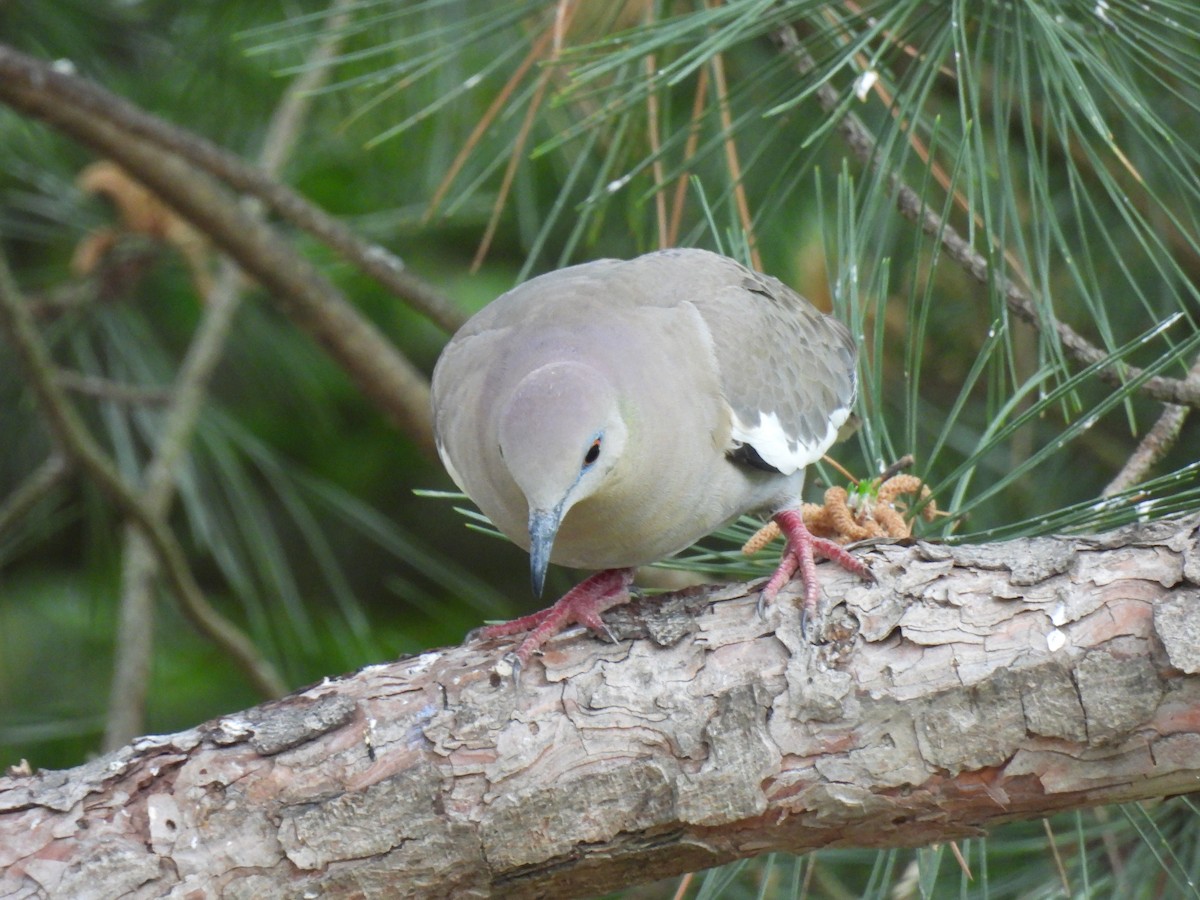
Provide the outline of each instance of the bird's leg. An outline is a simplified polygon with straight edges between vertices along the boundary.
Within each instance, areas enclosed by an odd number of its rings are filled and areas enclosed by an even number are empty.
[[[819,597],[819,583],[817,579],[814,553],[818,554],[833,561],[846,570],[872,581],[874,577],[866,566],[835,542],[813,536],[805,525],[799,510],[787,509],[776,513],[773,518],[786,538],[787,544],[778,567],[760,593],[759,604],[760,614],[767,603],[772,602],[780,589],[799,571],[805,590],[805,597],[801,615],[801,632],[806,635],[808,619],[815,614]]]
[[[601,612],[629,601],[634,568],[605,570],[591,576],[573,588],[551,607],[515,620],[479,629],[478,636],[483,639],[507,636],[524,631],[530,632],[515,651],[516,660],[522,665],[548,640],[571,624],[579,623],[616,643],[616,639],[601,618]]]

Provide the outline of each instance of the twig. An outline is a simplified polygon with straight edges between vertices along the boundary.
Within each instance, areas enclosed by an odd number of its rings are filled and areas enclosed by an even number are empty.
[[[142,500],[156,517],[165,520],[175,496],[176,474],[192,440],[211,377],[221,357],[243,297],[241,273],[235,265],[225,258],[205,303],[204,312],[179,371],[153,455],[144,472]],[[117,749],[144,730],[144,710],[153,655],[154,595],[160,569],[152,547],[141,531],[130,527],[125,530],[119,627],[103,749]],[[287,88],[268,126],[259,158],[265,173],[275,177],[282,168],[299,135],[315,90],[325,81],[340,42],[350,0],[334,0],[322,38],[315,47],[302,74]]]
[[[493,123],[534,63],[541,58],[555,33],[551,24],[534,42],[530,49],[485,111],[470,133],[435,190],[422,217],[421,224],[427,224],[437,211],[453,183],[486,131]]]
[[[70,473],[70,467],[65,457],[60,453],[54,452],[18,486],[0,506],[0,534],[2,534],[17,521],[22,518],[56,487],[65,481]]]
[[[483,236],[477,248],[470,267],[472,273],[477,272],[486,257],[499,224],[500,218],[506,206],[509,193],[518,167],[523,158],[524,148],[549,84],[551,69],[545,68],[538,74],[533,94],[518,131],[510,157],[505,169],[497,196]]]
[[[16,52],[0,46],[0,100],[49,123],[117,162],[207,235],[269,291],[282,310],[326,349],[370,400],[385,410],[428,456],[434,456],[428,380],[308,261],[272,227],[242,207],[223,186],[195,166],[187,157],[166,151],[164,144],[149,141],[128,126],[132,108],[126,101],[99,91],[99,101],[116,103],[119,111],[73,102],[79,79],[69,79],[67,92],[46,89],[51,83],[62,87],[63,77],[44,66],[39,68],[46,81],[30,84],[27,68],[17,67],[17,78],[6,77]],[[210,145],[196,137],[193,156]],[[82,92],[91,100],[95,91],[89,86]],[[135,110],[143,119],[158,122]],[[258,179],[270,179],[254,170]]]
[[[741,227],[745,235],[750,257],[750,263],[756,269],[762,270],[762,263],[758,249],[740,164],[731,116],[722,53],[713,54],[711,61],[714,89],[723,137],[727,168],[733,190],[735,205]]]
[[[1121,470],[1103,490],[1102,496],[1111,496],[1122,492],[1143,480],[1147,472],[1164,457],[1175,444],[1190,411],[1189,407],[1167,403],[1155,424],[1142,440]]]
[[[1143,438],[1120,471],[1104,489],[1101,496],[1109,497],[1125,491],[1143,480],[1150,469],[1164,457],[1176,443],[1190,411],[1190,407],[1174,404],[1166,404],[1156,422]],[[1200,359],[1190,369],[1189,377],[1200,376]]]
[[[683,900],[686,896],[689,888],[694,877],[695,873],[689,872],[682,876],[679,881],[677,888],[672,900]]]
[[[505,207],[518,167],[524,156],[524,149],[549,86],[551,76],[562,50],[562,37],[580,5],[570,0],[558,0],[554,24],[547,29],[547,34],[553,36],[550,46],[550,53],[545,66],[537,77],[533,93],[517,134],[490,217],[471,264],[470,271],[477,272],[489,251]],[[539,43],[533,52],[545,44]],[[518,77],[515,73],[510,83]]]
[[[709,69],[705,67],[699,70],[690,118],[687,137],[683,154],[683,164],[685,168],[681,171],[677,180],[673,199],[671,216],[666,245],[671,247],[676,245],[681,227],[684,206],[691,174],[686,167],[694,158],[698,146],[702,116],[707,99],[708,75]]]
[[[668,242],[668,226],[665,191],[666,187],[664,167],[661,155],[661,143],[659,131],[659,111],[658,94],[654,84],[656,73],[656,58],[654,54],[647,54],[644,59],[647,87],[646,100],[647,136],[653,161],[651,167],[654,186],[654,199],[657,229],[658,247],[665,248],[671,246]],[[652,24],[653,5],[647,5],[647,24]]]
[[[1042,822],[1047,838],[1046,844],[1050,850],[1066,896],[1070,896],[1074,893],[1061,856],[1058,850],[1056,838],[1049,819],[1043,819]]]
[[[54,377],[54,363],[39,336],[28,306],[18,290],[5,257],[0,253],[0,327],[7,335],[58,449],[76,465],[145,534],[162,562],[169,583],[179,599],[184,612],[199,630],[225,650],[262,694],[279,697],[287,688],[271,663],[260,655],[248,637],[210,606],[191,573],[182,549],[172,533],[146,507],[119,475],[115,466],[89,432]]]
[[[921,227],[922,231],[940,241],[945,252],[981,284],[994,286],[1003,295],[1010,311],[1037,329],[1052,328],[1064,349],[1086,366],[1103,362],[1111,356],[1068,325],[1039,312],[1029,294],[1001,272],[995,271],[984,257],[948,223],[926,205],[919,195],[894,172],[886,172],[888,183],[895,194],[897,207],[903,216]],[[1192,374],[1183,379],[1155,376],[1146,379],[1139,390],[1147,396],[1164,402],[1193,407],[1200,406],[1200,375]],[[855,114],[845,113],[837,128],[862,164],[873,171],[883,171],[883,161],[877,153],[874,138]],[[793,27],[785,26],[776,32],[778,42],[794,58],[798,72],[806,76],[815,70],[815,63],[801,44]],[[1097,372],[1108,383],[1120,384],[1139,378],[1142,370],[1132,366],[1109,363]],[[837,90],[824,82],[816,91],[818,102],[827,113],[833,113],[841,105]]]
[[[915,457],[911,454],[905,454],[889,465],[877,476],[880,482],[886,482],[906,469],[912,467],[915,463]]]
[[[256,197],[283,219],[319,239],[449,333],[457,329],[466,317],[450,300],[407,269],[402,261],[383,247],[363,241],[345,225],[286,186],[212,142],[151,115],[101,87],[5,45],[0,45],[0,99],[62,127],[51,111],[57,106],[67,118],[99,118],[130,137],[178,156],[237,191]],[[94,141],[76,133],[76,137],[94,145]],[[151,185],[165,199],[171,199]],[[134,174],[142,175],[126,164]]]
[[[54,377],[64,389],[75,393],[126,405],[160,405],[168,402],[172,398],[169,389],[125,384],[99,376],[85,375],[72,371],[59,369]]]

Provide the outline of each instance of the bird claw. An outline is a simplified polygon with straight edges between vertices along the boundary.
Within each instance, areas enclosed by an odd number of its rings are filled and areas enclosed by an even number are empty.
[[[808,531],[799,512],[790,509],[776,513],[775,520],[787,538],[787,544],[778,567],[759,595],[758,609],[761,616],[767,603],[773,600],[780,587],[798,571],[804,586],[804,595],[799,624],[802,637],[807,640],[809,621],[817,616],[820,588],[816,573],[814,551],[836,563],[844,569],[874,584],[878,580],[864,563],[852,556],[840,545],[826,539],[816,538]]]
[[[614,606],[627,602],[634,569],[604,570],[586,579],[551,607],[517,620],[483,627],[471,633],[471,637],[477,636],[485,640],[512,635],[523,631],[528,632],[515,651],[505,654],[510,664],[514,664],[514,671],[518,671],[543,644],[570,624],[577,623],[585,626],[598,635],[616,644],[621,641],[602,619],[600,613]]]
[[[493,684],[498,684],[500,680],[510,679],[514,685],[519,684],[520,676],[523,665],[521,658],[516,651],[509,651],[501,656],[493,668],[494,675],[497,680]]]
[[[766,617],[768,604],[774,601],[777,592],[768,590],[769,585],[765,585],[759,593],[756,605],[756,613],[761,619]],[[810,618],[810,605],[807,597],[801,607],[799,625],[802,637],[808,639],[808,625]],[[813,603],[811,611],[815,614],[817,604]]]

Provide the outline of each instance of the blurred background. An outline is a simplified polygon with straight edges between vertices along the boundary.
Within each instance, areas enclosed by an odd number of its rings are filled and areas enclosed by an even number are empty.
[[[925,537],[978,541],[1057,531],[1088,531],[1197,508],[1198,426],[1163,397],[1183,397],[1198,352],[1200,17],[1190,2],[728,2],[429,0],[418,2],[0,2],[0,41],[78,75],[258,165],[402,261],[464,316],[528,276],[573,262],[681,245],[720,249],[778,277],[850,324],[861,342],[861,431],[832,454],[855,479],[869,480],[907,453],[942,514],[914,526]],[[395,425],[251,279],[223,271],[217,252],[119,170],[37,120],[0,105],[0,242],[70,400],[129,485],[146,484],[178,395],[172,384],[218,308],[230,319],[196,419],[167,475],[168,521],[209,604],[244,633],[288,688],[460,639],[472,627],[532,610],[526,554],[468,525],[462,501],[413,493],[453,487],[418,438]],[[51,434],[9,343],[0,340],[0,763],[66,768],[140,733],[175,731],[261,701],[262,691],[182,614],[173,594],[154,581],[135,634],[136,558],[121,514],[87,476],[55,470]],[[1193,806],[1180,800],[1024,823],[962,846],[975,878],[968,882],[947,848],[757,860],[627,896],[1171,896],[1192,896],[1199,859]],[[311,234],[278,221],[282,233],[424,374],[430,371],[448,332]],[[736,551],[746,526],[675,562],[710,577],[744,577],[762,568]],[[848,478],[828,464],[809,477],[811,497]],[[928,205],[919,223],[897,211],[907,195]],[[546,596],[571,585],[574,573],[556,572]]]

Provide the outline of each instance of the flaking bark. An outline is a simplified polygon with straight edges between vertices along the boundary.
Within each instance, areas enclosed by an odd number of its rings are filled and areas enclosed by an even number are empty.
[[[881,545],[862,551],[880,580],[869,586],[827,565],[820,568],[827,595],[841,600],[826,612],[821,645],[802,640],[792,599],[784,595],[764,619],[754,613],[756,594],[745,585],[648,600],[606,616],[622,642],[612,646],[576,630],[552,642],[516,683],[494,672],[503,647],[475,645],[439,650],[317,684],[289,697],[173,735],[148,737],[76,769],[0,779],[0,897],[580,896],[775,850],[802,852],[820,847],[917,845],[978,833],[991,824],[1088,805],[1184,793],[1200,788],[1200,520],[1195,517],[1127,528],[1093,537],[1047,538],[971,547]]]

